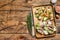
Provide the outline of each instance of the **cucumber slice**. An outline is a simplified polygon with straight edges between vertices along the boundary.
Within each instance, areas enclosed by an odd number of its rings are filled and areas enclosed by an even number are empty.
[[[38,19],[41,19],[43,17],[39,16]]]
[[[48,27],[44,27],[45,30],[48,30]]]
[[[44,21],[46,21],[48,18],[49,17],[44,17]]]
[[[45,30],[42,32],[46,35],[48,35],[48,32]]]
[[[40,26],[39,25],[41,24],[37,23],[38,24],[34,27],[37,29],[40,29]]]
[[[49,30],[48,27],[44,27],[45,30],[50,34],[54,33],[54,31]]]
[[[35,27],[36,29],[40,29],[40,28],[37,24]]]
[[[39,14],[42,14],[44,12],[41,10],[39,10]]]
[[[49,34],[53,34],[54,32],[49,30],[48,32]]]
[[[38,14],[34,14],[36,15],[34,16],[38,18],[40,16]]]

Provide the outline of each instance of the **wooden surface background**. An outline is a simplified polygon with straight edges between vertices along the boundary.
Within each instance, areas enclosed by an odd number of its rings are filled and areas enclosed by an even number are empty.
[[[0,0],[0,40],[60,40],[60,34],[56,33],[58,34],[54,37],[50,38],[38,39],[34,38],[30,35],[28,30],[27,27],[27,22],[26,24],[27,20],[27,17],[30,11],[31,7],[31,5],[35,5],[40,4],[38,5],[43,4],[49,4],[50,0],[41,0],[43,1],[39,0]],[[56,26],[59,33],[60,33],[60,28],[59,30],[60,26],[60,19],[56,19],[56,25],[58,26]],[[56,4],[57,5],[59,5],[60,0],[58,0]]]

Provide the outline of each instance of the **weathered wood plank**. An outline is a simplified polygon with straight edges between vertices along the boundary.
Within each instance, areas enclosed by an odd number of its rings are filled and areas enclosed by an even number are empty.
[[[57,34],[55,37],[45,38],[38,39],[34,37],[34,39],[31,35],[27,34],[0,34],[0,40],[6,40],[4,39],[9,40],[60,40],[60,34]]]
[[[0,14],[0,21],[1,19],[0,26],[0,33],[28,33],[27,22],[27,16],[29,12],[30,11],[19,12],[21,11],[1,11]]]
[[[0,0],[0,40],[60,40],[60,34],[57,34],[55,37],[52,37],[52,38],[36,39],[36,38],[34,38],[30,34],[28,34],[29,32],[28,32],[27,23],[26,22],[27,21],[27,16],[29,14],[29,11],[21,11],[21,10],[30,10],[31,7],[31,5],[42,5],[42,4],[49,4],[50,3],[50,0],[42,0],[42,1],[41,0],[37,1],[37,0],[32,0],[32,1],[29,1],[26,3],[26,0]],[[58,25],[56,26],[59,33],[60,33],[60,19],[59,20],[56,20],[56,25]],[[60,0],[57,1],[57,5],[60,5]],[[10,34],[10,33],[18,33],[18,34]],[[2,32],[3,34],[1,34]],[[19,34],[19,33],[21,33]],[[9,34],[8,33],[9,33]],[[27,34],[26,34],[27,33]]]

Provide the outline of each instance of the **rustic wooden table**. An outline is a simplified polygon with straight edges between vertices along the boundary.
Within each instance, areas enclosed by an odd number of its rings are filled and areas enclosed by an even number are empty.
[[[31,6],[32,3],[36,5],[39,4],[40,5],[40,4],[48,4],[50,0],[49,1],[47,0],[45,1],[46,0],[38,1],[36,0],[36,1],[33,0],[32,1],[29,1],[26,3],[26,0],[0,0],[0,40],[60,40],[60,34],[57,34],[55,37],[52,37],[52,38],[36,39],[36,38],[34,38],[29,34],[28,28],[27,28],[27,23],[26,23],[27,22],[27,17],[29,13],[30,12]],[[58,33],[60,31],[59,27],[60,28],[60,19],[56,19],[56,24],[57,24]],[[59,1],[57,3],[59,4]],[[36,2],[37,4],[35,4]],[[45,2],[43,3],[43,2]],[[40,3],[40,4],[39,3]]]

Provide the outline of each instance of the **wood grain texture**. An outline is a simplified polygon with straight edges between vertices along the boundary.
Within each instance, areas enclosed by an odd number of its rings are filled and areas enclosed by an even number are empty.
[[[0,12],[1,18],[0,19],[1,21],[0,25],[1,29],[0,27],[0,33],[28,33],[27,25],[26,21],[27,23],[27,16],[29,12],[27,11],[23,12],[17,11],[19,12],[15,11],[12,11],[11,13],[8,11],[2,11]]]
[[[60,40],[60,34],[58,34],[54,37],[46,38],[36,39],[34,36],[34,39],[31,35],[27,34],[0,34],[0,40]]]
[[[34,0],[31,1],[29,0],[27,3],[26,0],[0,0],[0,40],[60,40],[59,36],[60,38],[60,34],[56,35],[57,36],[52,38],[38,39],[34,38],[30,35],[28,31],[27,25],[26,21],[27,23],[27,17],[31,9],[31,5],[35,5],[40,4],[38,5],[45,4],[49,4],[50,0],[44,0],[40,1]],[[56,19],[57,29],[59,33],[60,33],[60,28],[59,30],[60,26],[60,19],[58,19],[57,21]],[[59,1],[56,3],[59,4]],[[38,4],[35,4],[36,3]],[[59,20],[59,21],[58,22],[58,20]]]

